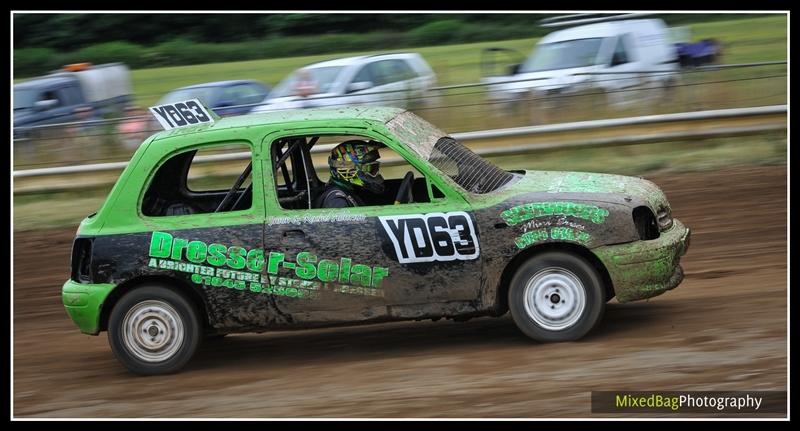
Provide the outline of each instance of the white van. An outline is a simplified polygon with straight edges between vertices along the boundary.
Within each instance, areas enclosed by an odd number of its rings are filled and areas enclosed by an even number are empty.
[[[496,100],[517,100],[532,97],[537,93],[558,94],[598,87],[610,91],[650,84],[665,84],[674,79],[679,68],[677,53],[664,22],[660,19],[632,19],[582,25],[553,32],[541,39],[524,63],[512,67],[511,75],[484,77],[484,83],[497,84],[488,86],[489,98]]]

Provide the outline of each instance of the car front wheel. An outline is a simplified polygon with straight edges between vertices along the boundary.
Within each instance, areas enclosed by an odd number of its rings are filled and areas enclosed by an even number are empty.
[[[582,337],[592,330],[602,318],[605,310],[605,296],[601,278],[593,266],[577,255],[563,252],[548,252],[533,257],[520,266],[512,279],[509,291],[509,306],[513,319],[520,330],[534,340],[545,342],[573,341]]]
[[[148,375],[172,373],[180,369],[191,359],[198,347],[202,337],[201,324],[197,311],[189,299],[174,290],[160,286],[143,286],[126,293],[113,308],[110,316],[108,330],[109,343],[117,359],[127,368],[134,373]]]

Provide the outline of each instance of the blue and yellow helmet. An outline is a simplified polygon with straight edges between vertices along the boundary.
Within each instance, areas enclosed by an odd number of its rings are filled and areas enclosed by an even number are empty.
[[[379,149],[383,145],[373,141],[368,142],[360,140],[349,140],[338,145],[332,150],[328,161],[332,178],[340,182],[363,188],[375,193],[380,193],[384,191],[383,177],[379,174],[380,158]]]

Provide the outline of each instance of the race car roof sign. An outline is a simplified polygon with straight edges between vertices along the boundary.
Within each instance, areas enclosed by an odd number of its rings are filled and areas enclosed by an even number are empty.
[[[193,126],[203,124],[213,124],[219,117],[206,107],[197,99],[165,104],[148,108],[165,130],[169,130],[177,128]]]

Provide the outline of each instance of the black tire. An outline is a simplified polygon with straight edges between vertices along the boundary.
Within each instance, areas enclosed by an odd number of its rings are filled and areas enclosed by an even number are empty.
[[[143,375],[169,374],[178,371],[189,361],[196,351],[202,338],[202,325],[198,312],[192,302],[182,294],[167,287],[156,285],[148,285],[135,288],[121,297],[111,311],[108,328],[108,337],[112,350],[119,361],[131,372]],[[133,328],[142,329],[142,336],[137,329],[135,336]]]
[[[547,252],[534,256],[519,267],[511,281],[509,292],[509,307],[514,321],[520,330],[532,339],[542,342],[554,342],[573,341],[581,338],[592,330],[600,321],[605,311],[605,294],[602,279],[593,266],[582,258],[574,254],[563,252]]]

